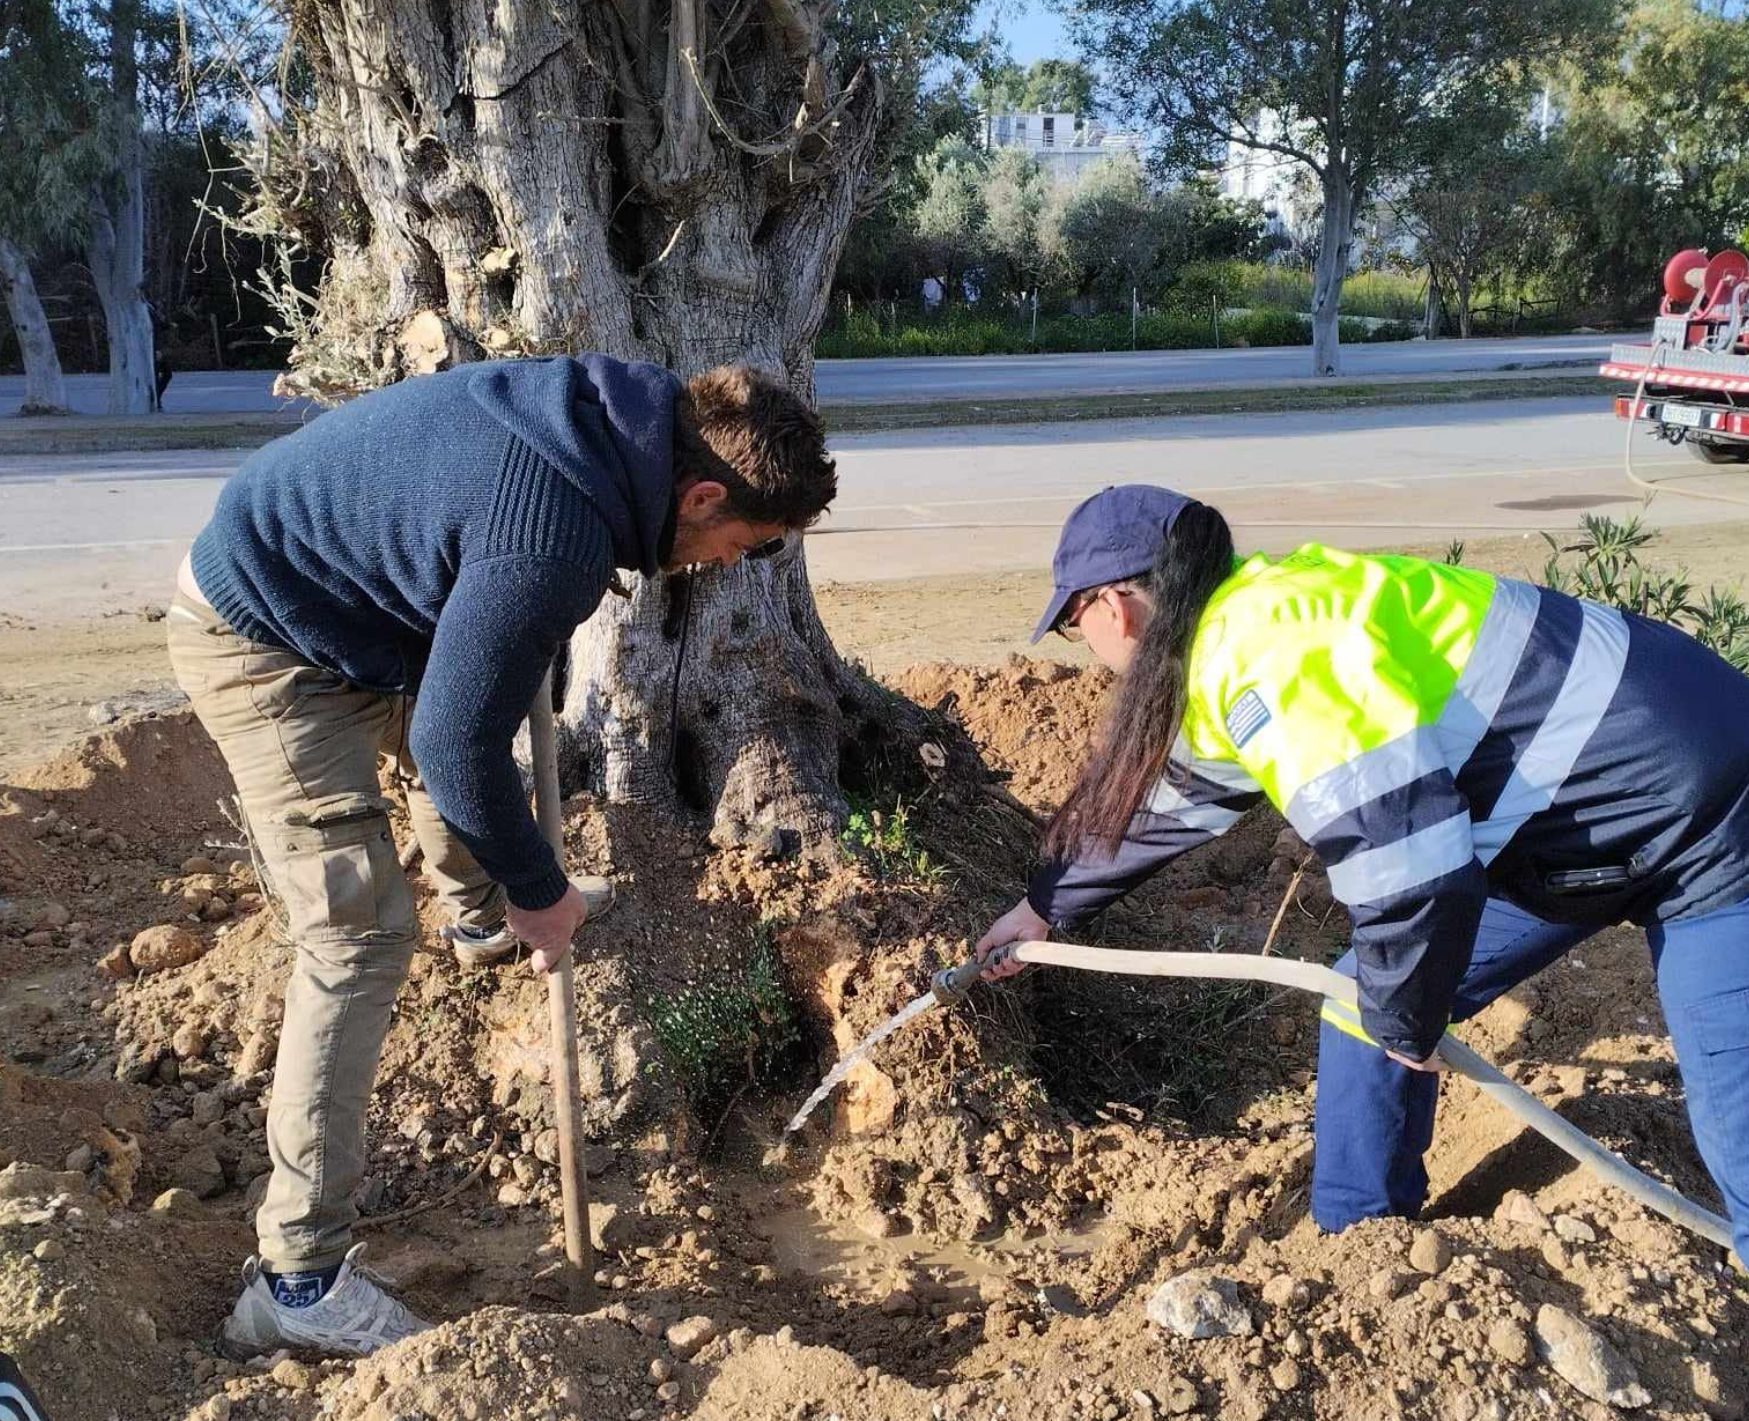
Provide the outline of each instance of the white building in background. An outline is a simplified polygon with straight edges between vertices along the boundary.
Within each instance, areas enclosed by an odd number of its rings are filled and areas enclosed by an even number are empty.
[[[1274,230],[1290,230],[1303,215],[1296,208],[1295,183],[1302,166],[1295,160],[1278,152],[1262,148],[1253,148],[1232,141],[1227,147],[1226,160],[1218,175],[1221,194],[1235,201],[1250,200],[1259,203]],[[1250,126],[1261,144],[1280,141],[1284,135],[1279,115],[1270,109],[1255,115]]]
[[[1089,116],[1066,112],[985,112],[982,116],[982,146],[989,151],[1013,147],[1029,152],[1056,182],[1072,183],[1085,168],[1105,158],[1128,156],[1140,160],[1144,146],[1140,134],[1110,130]]]

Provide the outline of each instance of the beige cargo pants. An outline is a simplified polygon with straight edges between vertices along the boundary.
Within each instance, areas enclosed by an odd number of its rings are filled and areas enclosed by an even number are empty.
[[[273,1272],[326,1268],[343,1259],[357,1215],[352,1198],[365,1170],[365,1114],[394,1000],[415,947],[418,932],[411,889],[399,864],[378,776],[384,761],[400,779],[429,876],[456,923],[466,927],[496,927],[504,918],[504,896],[442,821],[424,791],[406,749],[409,699],[366,691],[288,651],[242,639],[204,605],[178,593],[168,614],[168,649],[174,673],[230,770],[264,868],[290,919],[295,962],[288,986],[267,1127],[272,1176],[256,1220],[262,1262]]]

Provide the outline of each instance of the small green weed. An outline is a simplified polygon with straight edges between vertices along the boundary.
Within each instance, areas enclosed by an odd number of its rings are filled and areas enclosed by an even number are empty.
[[[940,882],[946,872],[944,866],[930,856],[917,841],[907,807],[900,800],[888,811],[871,805],[854,805],[840,839],[846,849],[869,862],[882,878],[911,878],[926,883]]]

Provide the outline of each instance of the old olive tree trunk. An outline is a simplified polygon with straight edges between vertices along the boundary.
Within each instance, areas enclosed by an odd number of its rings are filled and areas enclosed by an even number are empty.
[[[313,77],[315,101],[275,130],[256,156],[265,226],[321,244],[332,256],[315,305],[285,303],[297,343],[291,387],[331,398],[462,360],[591,349],[664,363],[685,375],[728,361],[762,366],[811,397],[814,346],[842,243],[877,157],[886,90],[870,53],[902,49],[875,9],[810,0],[567,0],[549,5],[480,4],[472,0],[296,0],[292,33]],[[817,846],[841,823],[840,756],[892,703],[838,658],[817,617],[799,546],[766,563],[638,582],[629,601],[611,597],[573,640],[563,695],[561,752],[571,786],[590,784],[613,797],[702,813],[733,834],[751,825]],[[887,10],[924,27],[931,6],[913,1]]]

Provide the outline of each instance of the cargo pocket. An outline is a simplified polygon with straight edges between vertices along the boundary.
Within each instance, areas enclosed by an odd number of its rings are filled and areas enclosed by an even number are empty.
[[[1688,1009],[1696,1045],[1702,1058],[1698,1064],[1706,1079],[1707,1106],[1712,1116],[1711,1132],[1721,1141],[1738,1189],[1745,1188],[1749,1172],[1749,989],[1741,989],[1694,1002]]]
[[[310,810],[289,812],[273,832],[278,841],[278,875],[293,941],[411,941],[416,927],[411,892],[399,864],[387,815],[388,801],[377,796],[354,796],[325,802]]]

